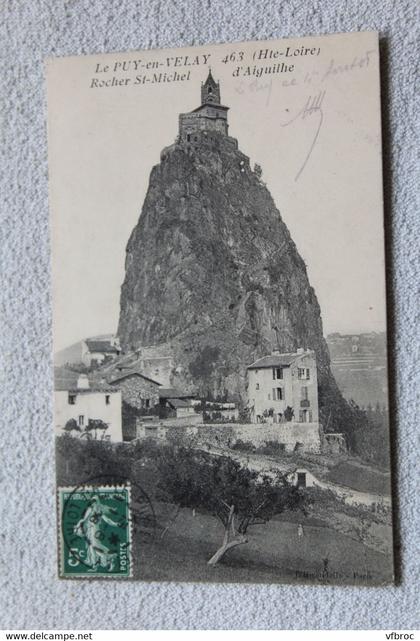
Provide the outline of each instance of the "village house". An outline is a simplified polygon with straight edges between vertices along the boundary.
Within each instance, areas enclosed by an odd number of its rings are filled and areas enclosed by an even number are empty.
[[[282,354],[277,351],[254,362],[248,368],[248,404],[252,423],[282,423],[286,422],[311,423],[319,423],[316,357],[314,351],[299,349],[294,353],[288,353]]]
[[[122,409],[123,439],[129,441],[136,437],[136,426],[140,416],[150,416],[157,415],[159,408],[159,393],[160,383],[150,378],[134,367],[126,366],[122,368],[114,368],[107,376],[108,383],[112,386],[117,386],[121,391],[123,404]]]
[[[136,368],[124,367],[114,370],[108,378],[110,386],[117,385],[121,391],[123,403],[123,430],[124,440],[130,440],[138,435],[138,425],[159,418],[160,420],[169,419],[174,426],[183,424],[190,425],[202,422],[202,414],[196,412],[191,401],[195,398],[194,394],[181,391],[171,387],[165,388],[157,381],[147,376]]]
[[[159,406],[158,415],[138,417],[136,420],[136,437],[140,439],[147,438],[152,438],[160,440],[165,440],[173,434],[175,428],[182,428],[184,436],[195,434],[198,425],[202,424],[203,420],[203,416],[202,412],[196,410],[197,398],[189,392],[183,392],[174,388],[159,388]]]
[[[117,385],[121,391],[123,401],[137,410],[143,410],[147,413],[159,405],[159,389],[162,385],[155,380],[147,376],[142,372],[135,368],[125,366],[122,370],[114,370],[108,378],[109,385]]]
[[[163,388],[159,390],[159,396],[160,410],[159,414],[160,418],[176,418],[181,419],[190,418],[189,422],[198,422],[202,421],[202,414],[195,411],[194,401],[196,397],[195,395],[189,392],[185,392],[172,388]]]
[[[121,393],[119,389],[102,384],[90,383],[86,375],[67,372],[66,376],[56,378],[55,389],[55,431],[58,436],[66,433],[79,438],[107,440],[114,442],[122,442],[122,422]]]
[[[88,338],[82,341],[81,350],[81,360],[86,367],[90,367],[94,365],[99,365],[107,359],[117,357],[121,352],[118,336],[108,335],[103,337]]]

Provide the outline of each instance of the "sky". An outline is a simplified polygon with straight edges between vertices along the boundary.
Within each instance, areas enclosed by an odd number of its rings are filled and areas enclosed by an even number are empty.
[[[139,217],[152,167],[158,163],[161,149],[174,142],[178,128],[178,114],[190,111],[200,104],[200,86],[211,64],[212,74],[221,84],[222,103],[229,107],[229,134],[237,139],[241,150],[262,167],[263,178],[307,266],[309,278],[320,303],[325,335],[331,332],[385,331],[385,287],[378,60],[375,33],[353,34],[279,41],[208,46],[178,50],[160,50],[52,59],[47,63],[50,204],[53,257],[54,342],[55,352],[85,337],[115,331],[118,323],[120,288],[124,278],[125,246]],[[190,75],[183,81],[136,84],[136,77],[150,77],[155,70]],[[268,73],[258,78],[252,70],[271,67],[284,59],[287,46],[292,56],[285,63],[295,65],[292,72]],[[266,50],[278,53],[276,59],[261,59]],[[110,86],[92,87],[104,79]]]

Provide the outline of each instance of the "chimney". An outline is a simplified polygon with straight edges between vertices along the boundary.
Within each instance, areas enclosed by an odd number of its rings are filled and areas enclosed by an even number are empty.
[[[80,389],[89,389],[90,387],[89,380],[86,374],[80,374],[77,381],[77,388]]]

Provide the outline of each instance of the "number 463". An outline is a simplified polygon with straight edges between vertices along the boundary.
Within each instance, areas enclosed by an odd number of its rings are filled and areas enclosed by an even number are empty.
[[[238,52],[233,52],[229,55],[227,55],[223,58],[221,62],[227,64],[225,63],[231,62],[242,61],[244,58],[244,52],[240,51]]]

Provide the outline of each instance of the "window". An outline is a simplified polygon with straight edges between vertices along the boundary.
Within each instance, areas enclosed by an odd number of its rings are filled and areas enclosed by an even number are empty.
[[[108,405],[110,404],[110,395],[105,395],[105,404]]]
[[[273,367],[273,380],[279,379],[283,379],[283,369],[279,367],[275,367],[274,369]]]
[[[148,398],[146,399],[145,400],[145,407],[148,408],[150,407],[150,399]]]
[[[306,422],[312,422],[312,411],[310,410],[300,410],[299,413],[299,422],[303,423]]]
[[[310,369],[308,368],[298,368],[298,378],[301,380],[309,380],[310,378]]]
[[[188,135],[186,137],[188,142],[189,142],[191,138],[190,134],[186,134]]]
[[[256,390],[259,390],[260,388],[259,383],[256,383]]]
[[[284,397],[283,392],[283,388],[279,387],[277,388],[273,388],[272,393],[273,391],[273,400],[283,400]]]
[[[84,417],[85,419],[84,415],[79,415],[78,419],[78,423],[79,427],[83,427],[84,425]]]
[[[308,387],[304,386],[301,389],[301,396],[302,400],[308,400]]]
[[[68,397],[68,404],[73,405],[77,404],[76,403],[76,395],[74,394],[69,394]]]
[[[306,473],[304,472],[298,472],[297,475],[297,486],[298,488],[302,487],[306,487]]]

